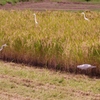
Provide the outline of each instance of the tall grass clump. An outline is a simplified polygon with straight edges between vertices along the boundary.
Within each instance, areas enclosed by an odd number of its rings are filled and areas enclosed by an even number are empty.
[[[34,12],[29,10],[21,11],[10,11],[0,10],[0,21],[1,19],[0,26],[0,45],[7,43],[8,46],[1,52],[0,53],[0,58],[12,61],[28,63],[28,64],[41,65],[58,69],[70,71],[75,71],[78,64],[88,63],[97,66],[96,72],[100,74],[100,20],[99,15],[100,17],[100,12],[90,11],[92,12],[86,12],[86,16],[90,19],[90,22],[87,22],[83,17],[80,12],[72,12],[58,11],[54,11]],[[39,24],[37,26],[34,22],[34,18],[33,13],[36,13],[37,17],[37,20]]]

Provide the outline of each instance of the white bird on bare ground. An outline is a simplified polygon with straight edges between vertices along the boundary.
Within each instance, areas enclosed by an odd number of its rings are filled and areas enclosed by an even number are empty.
[[[81,64],[83,65],[79,65],[76,67],[82,70],[90,69],[95,68],[97,67],[95,66],[93,66],[89,64]]]
[[[2,49],[7,46],[7,44],[5,44],[1,46],[0,51],[4,50]]]
[[[88,21],[90,21],[88,18],[87,19],[84,12],[81,13],[84,15],[84,19]]]
[[[35,12],[33,15],[34,15],[35,24],[38,24]]]

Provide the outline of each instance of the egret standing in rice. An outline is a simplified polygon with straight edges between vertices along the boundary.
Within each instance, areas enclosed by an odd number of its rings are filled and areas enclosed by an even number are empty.
[[[34,15],[35,24],[38,24],[36,17],[36,16],[35,12],[33,15]]]
[[[84,15],[84,19],[88,21],[90,21],[88,18],[87,19],[84,12],[81,13]]]
[[[7,46],[7,44],[5,44],[1,46],[0,51],[4,50],[2,49]]]

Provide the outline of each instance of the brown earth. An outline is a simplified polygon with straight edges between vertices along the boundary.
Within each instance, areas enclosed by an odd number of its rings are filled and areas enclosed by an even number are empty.
[[[4,9],[9,10],[13,9],[14,10],[22,10],[26,9],[37,10],[43,11],[44,10],[73,10],[71,11],[76,10],[100,10],[100,3],[96,4],[90,3],[86,3],[72,2],[63,2],[65,1],[61,2],[56,2],[45,1],[41,2],[36,2],[38,3],[34,2],[21,2],[14,5],[7,3],[9,4],[3,5],[5,6],[0,5],[0,9]]]

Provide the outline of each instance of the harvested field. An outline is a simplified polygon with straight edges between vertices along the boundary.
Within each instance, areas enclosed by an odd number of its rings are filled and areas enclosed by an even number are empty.
[[[83,75],[79,75],[71,74],[63,72],[63,73],[45,69],[36,68],[32,66],[26,66],[21,64],[17,64],[10,62],[11,63],[0,61],[0,100],[74,100],[72,99],[77,100],[100,100],[100,79],[95,77],[90,77]]]

